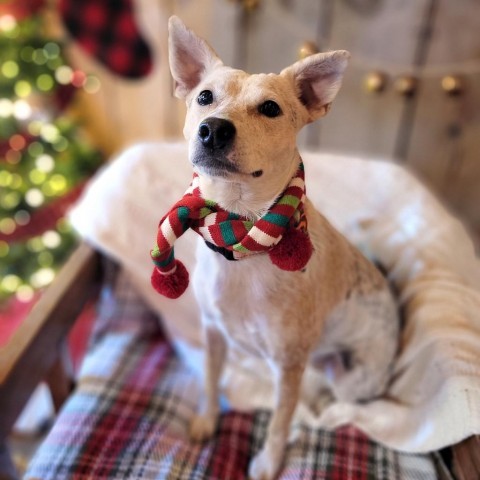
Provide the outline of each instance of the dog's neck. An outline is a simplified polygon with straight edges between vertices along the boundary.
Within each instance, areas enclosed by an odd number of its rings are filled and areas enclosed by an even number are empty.
[[[205,199],[213,200],[223,209],[254,221],[264,215],[284,190],[294,175],[300,162],[300,155],[296,149],[294,156],[294,160],[290,164],[290,169],[283,172],[281,179],[276,175],[271,176],[273,181],[261,177],[257,179],[252,177],[238,180],[233,180],[221,178],[212,178],[199,173],[200,185],[200,191]]]

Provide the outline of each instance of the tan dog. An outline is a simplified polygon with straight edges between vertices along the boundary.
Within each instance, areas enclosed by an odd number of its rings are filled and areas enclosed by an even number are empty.
[[[321,398],[321,387],[327,385],[335,399],[350,402],[373,399],[385,391],[398,340],[398,323],[396,307],[384,278],[307,200],[305,210],[314,251],[304,271],[287,272],[274,266],[267,255],[256,255],[237,262],[228,261],[201,242],[194,286],[201,310],[207,349],[206,374],[206,401],[191,425],[191,437],[196,440],[208,439],[214,432],[218,414],[218,383],[224,361],[229,348],[243,349],[266,359],[272,368],[276,385],[276,404],[263,448],[250,464],[249,474],[252,479],[273,479],[281,466],[292,416],[297,403],[306,365],[314,366],[323,380],[309,390]],[[175,84],[176,96],[186,100],[188,111],[183,134],[189,142],[189,159],[199,176],[202,197],[216,201],[224,209],[255,220],[265,213],[290,182],[298,167],[300,158],[296,145],[296,135],[304,125],[326,114],[339,88],[349,55],[345,50],[313,55],[290,66],[279,74],[253,75],[225,66],[209,46],[184,26],[178,18],[172,17],[169,24],[170,65]]]

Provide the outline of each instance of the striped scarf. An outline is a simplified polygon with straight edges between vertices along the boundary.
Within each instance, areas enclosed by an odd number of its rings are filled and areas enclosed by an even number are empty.
[[[160,221],[157,236],[157,243],[150,253],[155,266],[151,281],[158,292],[175,299],[182,294],[188,284],[188,274],[183,265],[174,256],[174,242],[190,228],[202,236],[208,246],[229,260],[238,260],[251,255],[268,252],[273,263],[284,270],[300,270],[304,268],[313,250],[308,236],[306,218],[304,214],[305,188],[303,163],[300,163],[297,171],[287,187],[268,211],[260,218],[254,222],[221,208],[216,202],[202,198],[199,186],[199,177],[195,173],[192,182],[182,198]],[[303,245],[302,251],[298,252],[299,240]],[[281,241],[287,237],[291,238],[289,242]],[[164,287],[166,281],[170,286]]]

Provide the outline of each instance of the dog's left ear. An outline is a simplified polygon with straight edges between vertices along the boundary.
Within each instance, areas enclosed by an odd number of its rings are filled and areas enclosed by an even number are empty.
[[[182,99],[186,97],[191,90],[197,86],[207,72],[223,64],[212,48],[201,38],[197,36],[194,32],[187,28],[183,22],[176,16],[172,16],[169,20],[169,60],[171,72],[175,82],[175,95]]]
[[[335,97],[341,85],[343,75],[350,57],[349,52],[342,50],[337,51],[315,54],[297,62],[281,72],[281,75],[288,76],[292,78],[296,88],[298,97],[302,104],[306,107],[308,114],[307,124],[325,115],[328,111],[331,103]]]

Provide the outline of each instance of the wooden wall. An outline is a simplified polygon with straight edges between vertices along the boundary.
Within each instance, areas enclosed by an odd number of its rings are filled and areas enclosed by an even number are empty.
[[[73,44],[72,53],[74,60],[86,70],[96,72],[102,82],[101,92],[89,98],[89,111],[97,135],[111,152],[141,139],[170,138],[181,135],[183,106],[171,96],[171,83],[167,64],[166,23],[170,14],[175,13],[211,43],[226,63],[253,72],[278,71],[298,59],[299,48],[306,41],[313,41],[320,50],[349,49],[353,55],[343,87],[328,117],[307,129],[300,137],[301,144],[310,147],[392,159],[410,166],[446,200],[461,216],[480,230],[480,1],[471,0],[258,0],[259,7],[247,12],[239,0],[135,0],[137,16],[143,31],[156,52],[156,68],[151,76],[136,83],[114,77],[87,58]],[[386,80],[385,88],[379,94],[365,90],[365,78],[374,71],[381,71]],[[463,85],[459,95],[449,95],[442,89],[442,78],[455,74]],[[398,92],[398,78],[413,77],[416,86],[412,96]]]

